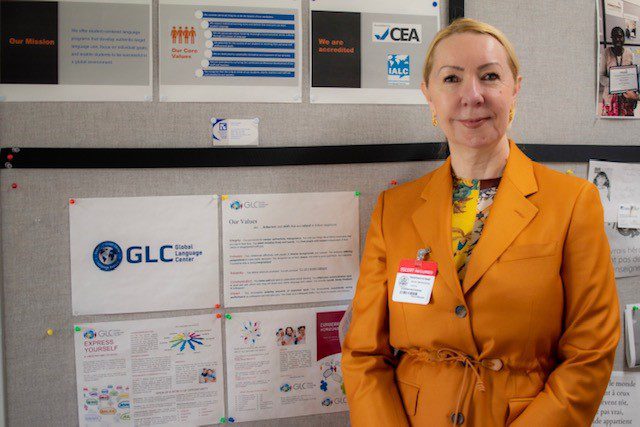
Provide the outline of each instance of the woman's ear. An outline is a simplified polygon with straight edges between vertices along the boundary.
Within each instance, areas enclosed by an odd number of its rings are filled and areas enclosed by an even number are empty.
[[[431,95],[429,90],[424,80],[421,84],[421,90],[428,104],[431,111],[433,112],[435,111],[433,105],[431,101]]]

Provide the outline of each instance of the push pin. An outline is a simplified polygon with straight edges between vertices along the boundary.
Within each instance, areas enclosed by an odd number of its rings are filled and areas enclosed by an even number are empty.
[[[221,417],[219,421],[222,425],[223,424],[226,423],[226,419],[225,417]]]
[[[399,185],[398,184],[397,180],[393,179],[395,180],[390,181],[390,185],[393,186]]]
[[[79,326],[75,326],[74,329],[75,332],[79,332],[81,331],[81,327]]]
[[[14,189],[18,188],[18,184],[14,182],[14,184],[13,182],[11,186],[12,188],[13,189]]]
[[[362,194],[358,191],[355,191],[355,196],[358,197]]]
[[[632,310],[634,311],[634,312],[639,310],[639,307],[638,306],[634,306]]]
[[[53,336],[54,334],[54,330],[50,328],[46,330],[46,332],[48,336]]]
[[[217,317],[218,319],[222,317],[221,313],[217,313],[216,315],[216,319]]]
[[[12,155],[14,154],[8,154],[7,156],[7,160],[12,160],[14,156]]]
[[[75,204],[75,200],[74,199],[70,199],[69,202],[71,205]]]
[[[572,169],[568,169],[566,172],[566,174],[570,175],[574,175],[574,171]]]
[[[227,319],[231,319],[232,318],[231,314],[226,314],[225,317]]]
[[[222,306],[218,303],[216,305],[215,303],[215,308],[218,309]]]
[[[230,423],[234,423],[235,421],[236,420],[232,417],[229,417],[228,420]]]
[[[221,198],[222,201],[224,201],[228,200],[229,196],[227,195],[222,195]]]

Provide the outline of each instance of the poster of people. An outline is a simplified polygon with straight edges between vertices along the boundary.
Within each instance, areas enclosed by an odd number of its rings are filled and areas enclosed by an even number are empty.
[[[345,310],[345,306],[332,306],[301,309],[234,313],[225,323],[227,375],[228,417],[239,422],[346,411],[347,407],[341,371],[341,349],[338,334],[338,327]]]
[[[598,78],[596,102],[596,115],[603,118],[640,118],[640,111],[638,107],[638,101],[640,97],[638,73],[638,66],[640,62],[640,44],[637,38],[637,29],[640,18],[640,3],[636,0],[596,0],[598,15],[597,29],[598,39]]]

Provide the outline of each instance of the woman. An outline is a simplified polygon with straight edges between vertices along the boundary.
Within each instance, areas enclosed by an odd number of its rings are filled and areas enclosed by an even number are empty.
[[[383,192],[378,199],[367,236],[353,308],[353,317],[343,345],[342,367],[353,426],[440,426],[465,424],[471,426],[590,426],[607,385],[620,332],[617,294],[598,191],[593,184],[578,177],[562,174],[529,160],[505,133],[514,115],[516,99],[521,83],[518,62],[511,44],[497,28],[469,19],[460,19],[438,33],[428,49],[422,88],[432,113],[433,124],[441,127],[447,138],[450,155],[441,167],[417,180]],[[418,289],[427,299],[394,295],[394,288],[407,285],[395,277],[402,260],[411,263],[427,251],[427,261],[437,263],[434,286]]]
[[[625,33],[621,27],[614,27],[611,31],[611,38],[613,45],[605,48],[600,59],[600,76],[601,96],[600,104],[602,116],[634,116],[634,112],[639,96],[637,91],[628,91],[622,94],[609,94],[609,71],[611,67],[627,65],[633,65],[633,53],[629,49],[624,47],[625,37]]]
[[[289,345],[293,345],[295,337],[294,336],[294,332],[293,328],[289,326],[285,328],[285,332],[282,343],[283,346]]]

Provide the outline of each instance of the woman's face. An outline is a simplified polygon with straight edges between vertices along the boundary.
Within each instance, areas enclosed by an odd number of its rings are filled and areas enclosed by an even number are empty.
[[[509,121],[509,110],[514,106],[521,82],[520,76],[514,81],[505,48],[496,39],[489,35],[473,33],[453,34],[441,41],[435,49],[428,87],[423,81],[422,90],[427,100],[450,144],[456,144],[476,148],[498,143],[505,136]]]
[[[293,334],[293,329],[291,327],[287,327],[285,332],[287,336],[292,336]]]

